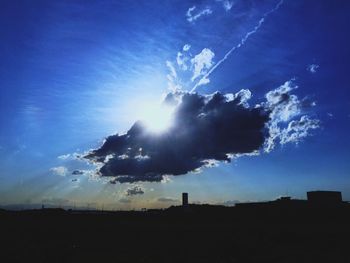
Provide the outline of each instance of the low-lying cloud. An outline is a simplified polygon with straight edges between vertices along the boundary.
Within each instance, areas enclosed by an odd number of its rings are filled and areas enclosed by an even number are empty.
[[[128,188],[126,191],[126,196],[129,196],[140,195],[144,194],[144,190],[141,187],[137,186],[133,186],[135,187]]]
[[[203,167],[209,167],[211,163],[224,162],[229,162],[231,158],[246,155],[256,155],[262,152],[270,152],[278,144],[297,143],[310,134],[311,130],[319,127],[319,121],[302,114],[307,107],[312,107],[314,103],[309,103],[290,93],[297,88],[292,81],[288,81],[278,88],[266,94],[265,100],[254,106],[248,105],[252,93],[248,90],[242,90],[235,94],[224,94],[217,92],[210,95],[203,95],[181,91],[169,93],[163,102],[174,107],[172,127],[160,134],[155,134],[149,131],[141,121],[137,121],[126,134],[108,136],[101,147],[88,153],[85,158],[101,165],[99,172],[102,177],[112,177],[114,182],[129,183],[142,181],[159,182],[167,175],[181,175],[193,171],[197,171]],[[135,189],[130,191],[131,196]]]
[[[84,173],[84,171],[80,170],[74,170],[72,173],[72,175],[83,175]]]
[[[50,169],[51,172],[56,175],[62,176],[66,176],[66,175],[68,171],[66,167],[62,166],[57,166],[59,167],[54,167]]]
[[[131,200],[130,199],[122,198],[118,200],[120,201],[118,202],[126,204],[131,203]]]
[[[169,203],[174,202],[179,202],[179,200],[177,199],[172,198],[168,197],[160,197],[162,198],[158,198],[157,201],[160,202],[166,202],[164,203],[171,202]]]

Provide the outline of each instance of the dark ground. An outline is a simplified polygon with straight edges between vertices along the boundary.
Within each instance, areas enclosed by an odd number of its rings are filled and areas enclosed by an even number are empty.
[[[186,209],[175,207],[162,211],[134,212],[69,212],[58,209],[51,209],[14,212],[0,211],[0,262],[196,262],[294,262],[350,262],[350,207],[346,205],[337,207],[319,208],[309,206],[297,207],[241,207],[231,208],[207,206],[191,206]]]

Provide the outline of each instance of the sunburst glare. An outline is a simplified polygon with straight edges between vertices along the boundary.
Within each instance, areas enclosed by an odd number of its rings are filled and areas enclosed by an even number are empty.
[[[174,107],[167,105],[155,103],[149,103],[145,103],[145,105],[142,105],[142,112],[140,112],[139,119],[141,121],[145,124],[147,130],[154,133],[161,133],[165,131],[172,126],[173,119]]]

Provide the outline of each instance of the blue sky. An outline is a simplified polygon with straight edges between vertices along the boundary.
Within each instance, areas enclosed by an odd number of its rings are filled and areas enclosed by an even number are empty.
[[[350,41],[347,27],[350,21],[350,4],[345,1],[283,1],[279,6],[278,1],[214,1],[87,1],[4,1],[0,13],[1,50],[0,71],[0,124],[0,195],[2,204],[58,203],[62,205],[94,205],[122,209],[146,207],[165,207],[178,203],[181,191],[189,191],[191,201],[215,203],[237,200],[265,200],[288,194],[296,198],[304,198],[307,190],[341,190],[345,199],[350,200],[350,141],[348,137],[350,125],[350,93],[349,89]],[[99,147],[108,135],[125,133],[137,119],[147,116],[157,120],[157,113],[149,110],[163,100],[165,94],[176,88],[188,93],[205,76],[210,82],[199,86],[194,90],[203,96],[217,91],[234,94],[244,88],[251,92],[250,106],[266,100],[266,94],[293,79],[291,86],[298,86],[293,92],[302,104],[305,99],[314,105],[295,115],[296,120],[303,115],[318,121],[317,128],[306,130],[306,136],[288,143],[276,143],[274,149],[268,153],[261,148],[258,156],[244,156],[227,163],[219,162],[216,167],[177,176],[166,176],[162,182],[140,182],[131,184],[109,183],[110,178],[102,178],[95,174],[95,165],[84,160],[78,160],[74,156]],[[127,189],[141,188],[144,194],[127,195]],[[74,170],[84,171],[78,175],[71,175]],[[228,55],[228,50],[243,44]],[[287,126],[293,117],[282,125]],[[250,31],[248,38],[241,43]]]

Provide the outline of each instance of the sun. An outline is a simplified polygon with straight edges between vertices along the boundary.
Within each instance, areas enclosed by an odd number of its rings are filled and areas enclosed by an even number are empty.
[[[150,94],[143,94],[138,96],[134,96],[128,100],[125,104],[121,105],[122,110],[125,114],[121,114],[121,118],[126,118],[130,121],[126,127],[128,127],[137,121],[140,121],[143,125],[144,131],[149,133],[158,134],[166,132],[170,128],[174,125],[177,105],[165,103],[165,94],[162,95],[149,93]]]
[[[155,133],[161,133],[169,129],[171,126],[173,122],[174,108],[167,105],[155,103],[148,103],[145,105],[143,105],[142,110],[141,116],[139,117],[141,121],[145,124],[146,129],[150,132]]]

